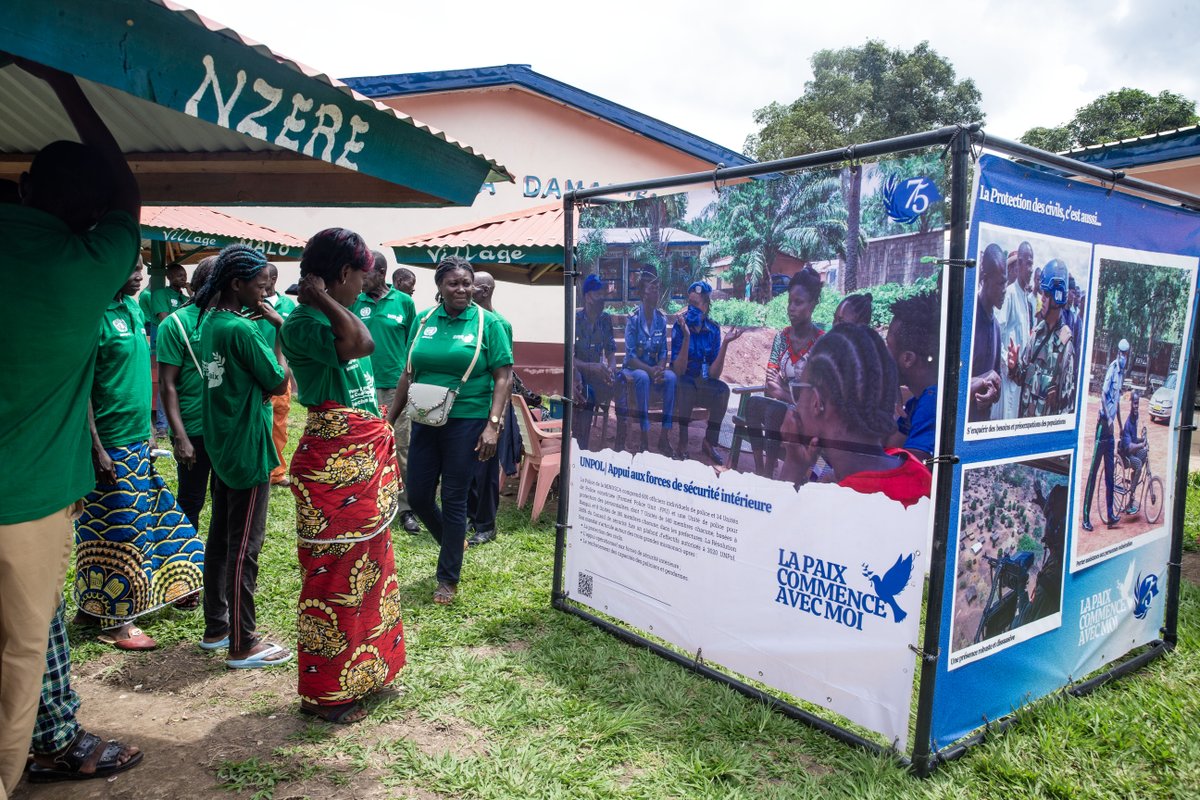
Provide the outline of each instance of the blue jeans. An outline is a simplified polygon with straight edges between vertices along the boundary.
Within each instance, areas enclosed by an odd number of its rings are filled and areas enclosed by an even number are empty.
[[[475,446],[487,423],[486,419],[451,418],[440,428],[413,422],[408,462],[408,498],[413,511],[440,545],[437,573],[437,581],[456,585],[460,577],[467,520],[468,496],[472,479],[478,467]],[[441,505],[436,501],[439,479],[441,483]]]
[[[648,373],[642,369],[622,369],[622,375],[625,380],[632,383],[637,415],[642,432],[649,430],[649,397],[652,386]],[[662,392],[663,417],[662,428],[667,431],[672,427],[675,399],[676,375],[668,368],[662,375],[662,382],[653,386],[656,391]]]

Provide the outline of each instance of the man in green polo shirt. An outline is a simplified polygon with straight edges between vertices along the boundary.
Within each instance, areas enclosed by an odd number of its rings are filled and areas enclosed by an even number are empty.
[[[179,263],[171,263],[166,269],[167,286],[157,289],[152,292],[150,303],[150,311],[156,325],[160,325],[163,319],[180,308],[187,303],[188,278],[185,267]]]
[[[203,374],[199,359],[190,340],[196,330],[199,319],[199,308],[190,302],[163,320],[158,341],[159,379],[160,394],[172,434],[178,476],[177,501],[193,526],[200,531],[199,521],[204,505],[211,469],[211,463],[204,442],[201,412]],[[191,281],[192,295],[209,277],[215,257],[210,256],[201,261],[194,270]]]
[[[382,414],[392,404],[396,386],[406,364],[408,346],[415,317],[415,305],[410,294],[386,285],[387,258],[381,253],[373,250],[374,268],[364,275],[363,290],[351,311],[363,321],[376,344],[370,360],[375,380],[376,402]],[[407,460],[412,422],[405,413],[397,417],[394,427],[398,462],[403,480],[407,480]],[[420,533],[420,525],[409,504],[406,490],[401,492],[398,517],[401,524],[410,534]]]
[[[45,697],[65,714],[46,722],[55,743],[48,746],[43,735],[33,742],[34,768],[54,767],[54,755],[78,748],[100,776],[133,766],[142,758],[137,748],[118,744],[106,763],[106,745],[97,737],[86,738],[73,717],[77,699],[71,694],[62,590],[82,498],[95,486],[87,411],[96,354],[96,333],[106,307],[129,276],[139,250],[140,191],[120,148],[72,76],[20,60],[17,66],[44,80],[59,99],[82,144],[60,140],[44,147],[20,179],[21,205],[0,205],[0,313],[5,321],[4,347],[0,347],[0,462],[6,466],[0,485],[0,656],[4,674],[0,686],[0,785],[7,794],[15,790],[26,764],[45,674],[59,691]]]

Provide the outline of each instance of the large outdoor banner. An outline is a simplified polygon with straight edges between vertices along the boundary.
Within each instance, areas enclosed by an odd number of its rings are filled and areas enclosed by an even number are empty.
[[[1179,380],[1190,355],[1200,239],[1200,216],[986,155],[978,163],[968,255],[976,260],[965,301],[962,362],[966,366],[958,391],[963,412],[955,449],[962,463],[956,467],[933,720],[934,746],[944,747],[984,724],[1058,689],[1158,638],[1163,619],[1175,470],[1180,404],[1192,402],[1192,388]]]
[[[935,260],[944,256],[942,164],[934,153],[874,166],[848,180],[862,180],[863,232],[871,241],[849,291],[842,270],[846,234],[843,174],[816,172],[588,209],[580,216],[579,257],[582,278],[575,326],[576,382],[564,588],[569,598],[717,665],[840,714],[906,748],[931,522],[931,474],[921,460],[933,451],[942,313]]]

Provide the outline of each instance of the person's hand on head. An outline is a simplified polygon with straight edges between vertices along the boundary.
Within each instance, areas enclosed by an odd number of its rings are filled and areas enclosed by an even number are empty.
[[[305,305],[315,305],[321,300],[320,296],[327,293],[326,285],[323,279],[318,275],[312,273],[301,278],[299,283],[298,302]]]
[[[272,305],[264,300],[260,300],[257,306],[253,309],[255,313],[255,318],[265,319],[270,324],[277,329],[281,327],[284,321],[281,315],[275,309]]]

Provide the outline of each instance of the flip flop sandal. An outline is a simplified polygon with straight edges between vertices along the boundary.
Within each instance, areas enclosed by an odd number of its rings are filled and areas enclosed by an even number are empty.
[[[27,778],[32,783],[45,783],[106,778],[136,766],[143,758],[141,751],[122,764],[118,761],[126,746],[117,740],[102,741],[99,737],[81,730],[72,743],[53,758],[53,767],[44,767],[34,762],[28,767]],[[93,772],[85,773],[80,771],[92,757],[98,747],[103,747]]]
[[[336,706],[309,706],[302,703],[300,709],[302,714],[315,717],[325,722],[333,724],[353,724],[361,721],[367,717],[367,710],[356,702],[350,702]],[[358,712],[362,712],[361,716],[349,719]]]
[[[433,594],[433,602],[440,605],[449,605],[453,603],[457,592],[456,587],[444,583],[438,585]]]
[[[110,645],[122,650],[131,651],[143,651],[155,649],[157,645],[157,641],[145,634],[140,628],[132,627],[127,638],[119,639],[107,634],[102,634],[97,637],[100,642]]]
[[[227,648],[230,644],[230,640],[228,634],[225,637],[217,641],[213,642],[204,641],[203,638],[198,644],[201,649],[210,651]]]
[[[272,644],[262,651],[242,659],[228,659],[225,664],[232,669],[255,669],[275,667],[290,662],[293,654],[284,647]],[[287,655],[281,658],[271,658],[282,653]]]

